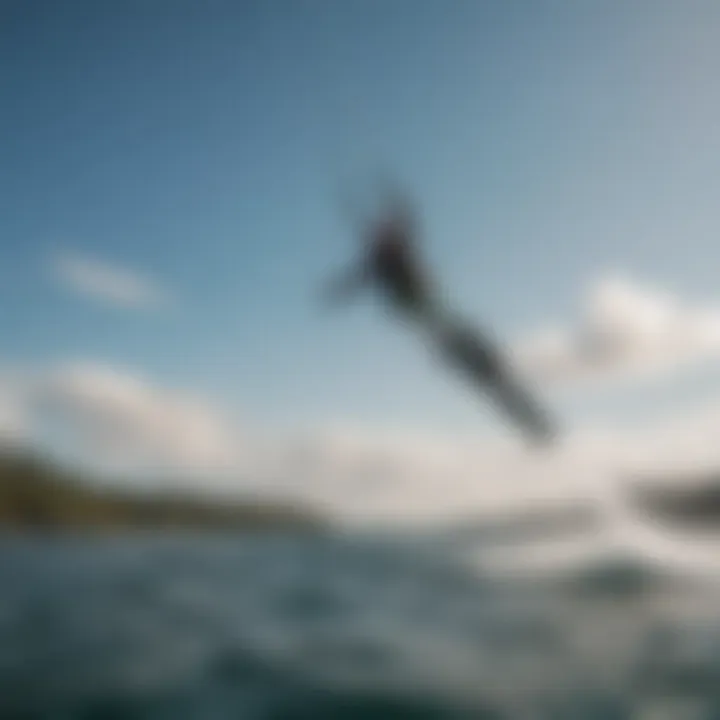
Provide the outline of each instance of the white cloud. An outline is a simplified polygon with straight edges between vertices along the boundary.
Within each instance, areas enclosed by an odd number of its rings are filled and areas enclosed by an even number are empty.
[[[84,363],[59,367],[36,381],[34,391],[36,410],[42,412],[70,435],[72,440],[89,454],[116,468],[170,470],[180,473],[215,472],[225,469],[236,470],[239,465],[236,440],[231,431],[231,425],[217,409],[188,394],[170,391],[153,385],[145,379],[100,364]]]
[[[518,347],[516,353],[518,364],[539,379],[566,384],[584,381],[594,381],[661,373],[684,364],[720,355],[720,307],[693,306],[656,289],[621,277],[603,279],[591,287],[583,301],[581,316],[573,326],[547,328]]]
[[[119,266],[76,254],[65,253],[53,258],[53,269],[60,282],[72,291],[117,307],[129,309],[145,309],[155,307],[166,302],[167,296],[156,283],[134,271]]]

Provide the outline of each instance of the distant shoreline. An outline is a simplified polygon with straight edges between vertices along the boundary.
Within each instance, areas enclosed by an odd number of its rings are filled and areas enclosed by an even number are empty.
[[[54,463],[24,452],[0,454],[0,534],[16,534],[61,535],[92,532],[106,534],[122,531],[188,531],[250,533],[287,531],[309,533],[323,532],[330,529],[330,522],[310,510],[290,503],[283,504],[259,499],[217,500],[189,493],[165,492],[141,493],[108,488],[72,473]]]

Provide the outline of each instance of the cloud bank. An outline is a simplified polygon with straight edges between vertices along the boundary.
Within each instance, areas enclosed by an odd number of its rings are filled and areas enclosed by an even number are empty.
[[[23,436],[40,443],[43,428],[50,424],[85,462],[122,475],[136,473],[143,481],[190,487],[222,495],[245,491],[301,501],[348,522],[425,522],[588,497],[604,490],[610,481],[637,471],[697,468],[720,462],[720,454],[713,430],[720,422],[720,402],[684,414],[681,420],[665,421],[632,433],[598,429],[575,432],[560,448],[547,453],[528,452],[515,440],[478,442],[477,438],[407,430],[354,427],[307,428],[302,434],[280,436],[240,427],[216,405],[179,390],[166,388],[128,371],[93,363],[76,363],[50,368],[25,379],[24,393],[15,393],[11,426],[24,428]]]

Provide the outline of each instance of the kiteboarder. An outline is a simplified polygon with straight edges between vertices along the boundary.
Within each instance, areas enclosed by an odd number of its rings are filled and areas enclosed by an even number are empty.
[[[554,439],[556,431],[547,414],[514,376],[507,361],[500,353],[495,343],[460,320],[446,307],[443,297],[431,280],[419,256],[415,218],[407,203],[395,197],[377,221],[367,226],[363,234],[363,252],[359,261],[326,288],[326,298],[331,304],[346,300],[363,287],[374,285],[384,294],[391,308],[429,333],[449,363],[467,375],[487,392],[525,433],[532,442],[545,444]]]

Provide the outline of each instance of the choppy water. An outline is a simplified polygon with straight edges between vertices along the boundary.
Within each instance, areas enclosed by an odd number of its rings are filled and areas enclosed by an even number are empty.
[[[0,718],[103,719],[209,719],[288,720],[302,718],[485,718],[570,719],[629,718],[682,720],[720,718],[720,595],[709,577],[694,581],[626,560],[595,561],[542,573],[513,575],[469,564],[458,553],[365,538],[207,538],[136,536],[132,538],[3,540],[0,549]]]

